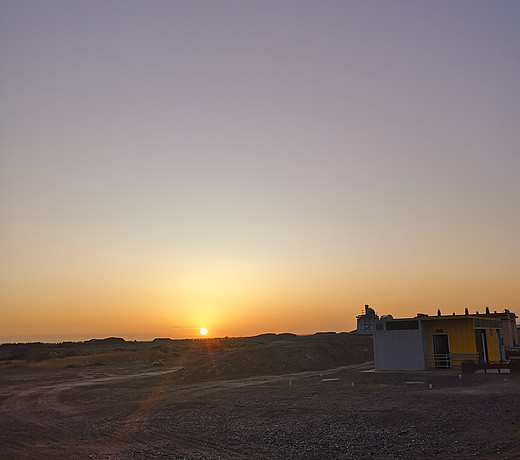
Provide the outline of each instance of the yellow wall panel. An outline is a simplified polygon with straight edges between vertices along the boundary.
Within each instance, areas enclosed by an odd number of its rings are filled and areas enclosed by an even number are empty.
[[[486,337],[488,352],[488,361],[500,361],[499,349],[499,345],[498,345],[496,329],[486,329]]]
[[[433,355],[433,342],[432,335],[438,330],[442,329],[442,333],[448,334],[450,353],[461,354],[476,354],[476,348],[473,321],[471,318],[441,318],[434,320],[430,320],[424,321],[427,331],[428,352]]]
[[[447,318],[429,319],[423,321],[423,327],[426,331],[428,350],[428,354],[433,354],[433,334],[440,333],[448,334],[450,353],[455,354],[477,354],[475,335],[475,327],[473,318],[465,318],[457,317],[451,318]],[[487,327],[478,327],[486,330],[486,334],[488,357],[488,361],[498,361],[500,358],[496,329]],[[437,330],[442,330],[442,332],[437,332]]]

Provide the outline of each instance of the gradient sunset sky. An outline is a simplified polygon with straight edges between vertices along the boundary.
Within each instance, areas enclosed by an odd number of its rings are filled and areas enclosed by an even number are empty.
[[[211,336],[234,336],[273,332],[349,331],[355,328],[355,316],[369,303],[379,314],[463,313],[464,308],[520,311],[520,1],[262,1],[0,0],[0,342],[84,340],[94,337],[118,336],[133,339],[194,337],[205,326]]]

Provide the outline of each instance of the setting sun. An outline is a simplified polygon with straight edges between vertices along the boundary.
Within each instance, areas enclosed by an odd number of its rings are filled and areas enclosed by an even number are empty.
[[[204,336],[205,335],[206,335],[208,331],[207,330],[206,328],[202,328],[201,330],[200,328],[200,334]]]

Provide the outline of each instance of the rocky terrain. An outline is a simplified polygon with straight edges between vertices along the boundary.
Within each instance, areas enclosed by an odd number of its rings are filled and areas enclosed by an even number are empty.
[[[0,346],[0,457],[4,459],[34,458],[111,459],[237,459],[241,458],[262,459],[384,458],[393,459],[426,458],[520,458],[520,378],[510,374],[486,374],[462,375],[455,371],[429,372],[373,372],[371,339],[350,334],[320,334],[302,337],[273,334],[250,338],[179,341],[162,340],[146,343],[125,342],[117,339],[61,347],[57,344]]]

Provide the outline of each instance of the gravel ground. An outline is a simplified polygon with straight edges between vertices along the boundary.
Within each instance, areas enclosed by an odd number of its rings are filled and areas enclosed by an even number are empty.
[[[254,364],[250,376],[243,376],[245,367],[241,366],[237,375],[207,373],[207,361],[181,369],[174,367],[157,367],[134,363],[73,369],[2,368],[0,372],[0,459],[34,458],[109,459],[225,459],[229,458],[288,459],[364,458],[368,459],[453,458],[520,459],[520,377],[508,374],[480,374],[459,376],[457,371],[384,373],[369,372],[373,363],[356,363],[329,370],[317,369],[283,374],[257,375]]]

